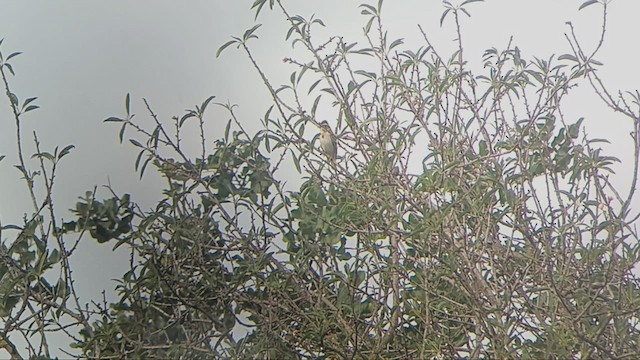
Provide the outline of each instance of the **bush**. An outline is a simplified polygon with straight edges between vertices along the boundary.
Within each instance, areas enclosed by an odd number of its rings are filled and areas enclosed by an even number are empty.
[[[214,97],[168,122],[160,121],[146,101],[150,124],[134,121],[128,94],[124,116],[105,119],[121,126],[121,143],[127,129],[135,130],[129,141],[139,150],[135,168],[141,174],[155,167],[168,181],[155,209],[143,212],[128,194],[98,201],[92,191],[75,207],[76,221],[56,224],[50,192],[57,163],[71,148],[49,153],[37,151],[47,195],[43,209],[52,211],[47,227],[39,210],[21,226],[5,225],[2,230],[17,230],[17,236],[3,247],[2,289],[5,349],[18,354],[6,336],[32,322],[32,329],[80,329],[69,333],[83,357],[96,358],[559,358],[628,358],[639,351],[637,312],[640,301],[636,269],[639,248],[633,208],[640,148],[637,109],[640,95],[629,92],[613,98],[598,74],[597,50],[588,55],[573,35],[569,37],[574,52],[547,59],[526,59],[517,46],[486,50],[481,71],[473,71],[464,57],[460,23],[472,0],[455,7],[447,2],[440,22],[455,21],[459,48],[452,54],[440,54],[423,31],[424,47],[409,50],[401,40],[388,40],[381,16],[382,4],[362,6],[367,46],[334,37],[318,42],[311,36],[322,20],[290,14],[280,1],[269,1],[268,9],[280,11],[291,24],[286,38],[306,52],[284,60],[295,69],[287,85],[272,87],[265,70],[252,55],[250,44],[259,32],[259,24],[220,47],[218,55],[232,47],[240,48],[252,61],[274,101],[263,117],[263,130],[249,135],[228,105],[231,119],[212,153],[206,152],[205,115]],[[567,119],[562,112],[564,98],[579,83],[586,83],[613,110],[633,122],[634,176],[628,190],[615,189],[608,178],[617,159],[604,154],[598,145],[606,140],[587,137],[581,119]],[[119,301],[83,309],[76,296],[67,259],[76,247],[65,242],[73,231],[131,250],[133,262],[118,283]],[[188,157],[180,146],[181,128],[193,120],[199,125],[202,151],[197,157]],[[339,149],[337,160],[322,151],[316,133],[326,117]],[[42,275],[56,265],[65,270],[57,286],[49,285]],[[291,176],[294,169],[304,181],[298,189],[288,188],[280,173]],[[17,124],[30,106],[11,100]],[[18,168],[31,189],[34,175],[22,162]],[[254,2],[256,16],[267,9],[267,0]],[[3,60],[3,79],[8,88],[5,72],[13,69]],[[607,2],[598,5],[606,18]],[[580,8],[598,3],[586,0]]]

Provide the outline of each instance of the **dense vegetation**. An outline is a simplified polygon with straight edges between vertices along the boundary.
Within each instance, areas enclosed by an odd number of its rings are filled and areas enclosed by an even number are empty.
[[[22,224],[0,224],[0,287],[1,345],[13,357],[49,358],[49,334],[67,333],[74,356],[93,358],[387,358],[410,359],[451,358],[626,358],[639,353],[638,314],[640,298],[636,268],[640,258],[635,206],[640,142],[640,94],[608,90],[598,73],[601,65],[596,59],[603,41],[589,53],[569,28],[570,53],[546,59],[525,59],[518,46],[486,50],[480,71],[467,66],[460,24],[478,0],[467,0],[457,7],[445,1],[441,22],[455,22],[458,50],[442,54],[422,31],[424,44],[416,49],[386,37],[381,3],[361,5],[366,39],[358,44],[340,36],[317,40],[312,34],[324,21],[291,14],[280,0],[255,0],[254,12],[279,11],[291,26],[285,38],[305,53],[284,59],[294,69],[286,85],[273,86],[267,68],[250,51],[259,31],[259,24],[220,47],[218,56],[237,48],[248,56],[272,97],[273,105],[265,111],[262,130],[250,135],[230,105],[225,136],[212,142],[205,132],[206,110],[217,105],[211,96],[194,109],[168,120],[160,119],[145,99],[146,120],[134,120],[131,97],[126,96],[124,114],[104,120],[121,127],[120,140],[137,149],[136,172],[160,171],[168,181],[154,209],[140,209],[134,195],[113,193],[112,198],[100,199],[90,190],[74,209],[75,220],[62,223],[51,197],[56,172],[72,154],[72,145],[46,152],[37,142],[32,162],[24,152],[23,119],[37,107],[34,97],[20,101],[9,86],[16,54],[0,56],[0,71],[17,128],[18,173],[31,194],[33,210]],[[588,137],[581,118],[567,118],[562,111],[566,97],[578,83],[591,88],[611,110],[632,123],[633,177],[629,189],[614,189],[609,179],[616,159],[603,153],[598,144],[607,140]],[[91,239],[131,251],[131,264],[116,284],[120,299],[112,303],[98,299],[88,306],[79,301],[69,262],[79,242]],[[317,126],[327,119],[337,139],[338,157],[335,161],[319,148]],[[183,125],[197,122],[202,153],[189,157],[181,146]],[[606,21],[608,2],[590,0],[579,8],[599,6]],[[302,179],[300,188],[288,188],[285,178]],[[28,343],[27,348],[17,348],[15,338]]]

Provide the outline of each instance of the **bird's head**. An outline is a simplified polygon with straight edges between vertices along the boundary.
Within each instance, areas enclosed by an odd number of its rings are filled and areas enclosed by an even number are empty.
[[[331,130],[329,123],[325,120],[318,124],[320,128],[320,129],[327,130]]]

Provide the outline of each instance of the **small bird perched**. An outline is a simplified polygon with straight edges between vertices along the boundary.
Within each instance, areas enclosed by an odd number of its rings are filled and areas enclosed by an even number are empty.
[[[337,145],[336,138],[330,126],[327,121],[323,121],[319,123],[320,129],[320,144],[323,151],[333,162],[337,156]]]

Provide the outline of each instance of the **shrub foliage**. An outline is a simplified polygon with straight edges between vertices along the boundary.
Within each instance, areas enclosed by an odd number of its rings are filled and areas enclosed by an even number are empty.
[[[635,205],[640,145],[640,95],[636,92],[610,92],[598,73],[602,64],[595,60],[603,41],[590,53],[578,41],[569,23],[570,53],[546,59],[526,58],[517,46],[487,49],[477,70],[465,58],[461,23],[478,0],[468,0],[457,6],[445,1],[441,21],[454,23],[457,48],[451,55],[439,51],[420,27],[423,43],[418,49],[387,37],[382,16],[382,2],[359,6],[364,17],[364,41],[357,43],[338,36],[321,39],[312,36],[324,21],[292,14],[280,0],[255,0],[256,19],[262,11],[279,11],[290,25],[286,36],[297,52],[284,60],[293,70],[287,83],[275,87],[251,49],[259,34],[259,24],[220,47],[218,56],[237,48],[249,58],[273,99],[262,120],[262,130],[252,135],[245,131],[232,106],[215,103],[212,96],[193,109],[166,121],[159,118],[144,99],[148,121],[134,121],[130,97],[126,96],[124,116],[105,119],[121,127],[120,140],[137,148],[136,172],[156,170],[168,180],[154,209],[141,209],[130,195],[113,192],[111,198],[99,200],[93,190],[76,204],[74,221],[60,222],[51,199],[57,166],[73,147],[41,152],[36,136],[34,162],[24,158],[21,122],[26,113],[37,108],[32,97],[22,101],[10,91],[8,78],[15,53],[0,59],[0,70],[17,128],[18,170],[29,190],[35,210],[20,225],[1,225],[0,312],[5,326],[0,334],[3,348],[13,356],[49,357],[48,334],[67,333],[77,356],[93,358],[413,358],[625,358],[640,352],[638,317],[640,291],[635,270],[640,259]],[[565,100],[579,83],[588,86],[612,110],[632,124],[632,178],[628,189],[614,189],[610,179],[617,159],[606,155],[600,147],[607,140],[588,137],[581,118],[571,118],[562,111]],[[130,250],[131,264],[117,284],[119,299],[80,304],[68,259],[87,237]],[[223,137],[208,143],[205,126],[207,109],[215,105],[226,107],[230,118]],[[334,160],[319,150],[318,123],[327,119],[337,139],[338,158]],[[196,122],[202,147],[198,155],[187,154],[182,145],[183,129]],[[585,1],[580,8],[599,6],[606,21],[608,1]],[[15,338],[26,340],[25,349],[16,347]]]

